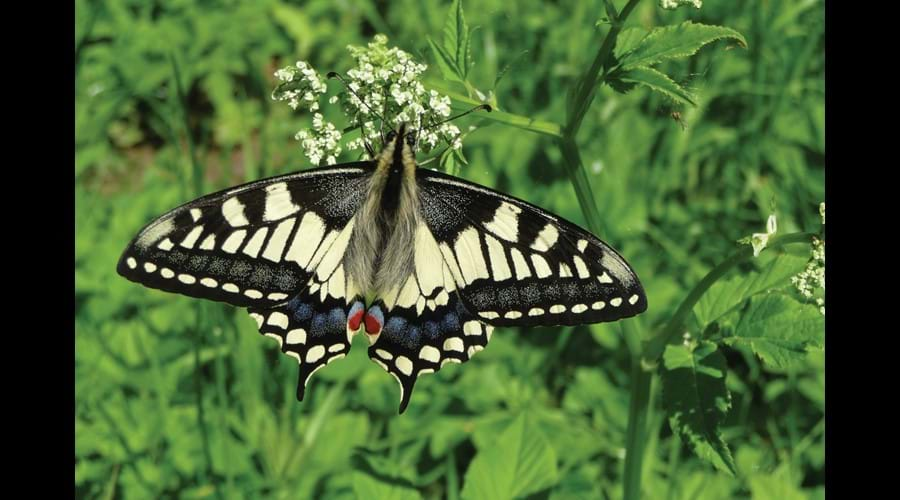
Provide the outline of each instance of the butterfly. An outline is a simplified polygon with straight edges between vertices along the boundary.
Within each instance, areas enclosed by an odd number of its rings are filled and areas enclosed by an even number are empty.
[[[489,343],[494,327],[569,325],[614,321],[639,314],[647,309],[647,298],[635,272],[614,249],[577,225],[517,198],[417,165],[415,158],[416,131],[404,125],[387,135],[384,148],[374,159],[314,169],[253,182],[199,198],[160,216],[139,232],[122,254],[116,271],[126,278],[148,287],[246,307],[261,333],[276,340],[282,351],[299,362],[298,400],[302,400],[311,374],[348,353],[354,335],[363,331],[369,342],[368,356],[399,381],[401,414],[405,411],[418,376],[440,370],[446,363],[464,363]]]

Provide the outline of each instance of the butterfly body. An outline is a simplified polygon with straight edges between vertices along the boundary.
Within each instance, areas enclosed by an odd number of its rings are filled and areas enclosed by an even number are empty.
[[[622,257],[602,241],[573,224],[528,203],[457,178],[417,167],[414,153],[415,133],[401,126],[374,161],[353,163],[271,178],[203,197],[157,218],[138,234],[121,257],[117,271],[127,278],[150,287],[247,307],[262,333],[276,340],[284,353],[296,359],[300,366],[299,400],[312,373],[348,353],[354,333],[365,332],[370,344],[369,357],[396,378],[401,388],[401,413],[406,408],[418,375],[436,372],[448,363],[463,363],[487,345],[495,326],[570,325],[618,320],[646,310],[646,297],[636,275]]]

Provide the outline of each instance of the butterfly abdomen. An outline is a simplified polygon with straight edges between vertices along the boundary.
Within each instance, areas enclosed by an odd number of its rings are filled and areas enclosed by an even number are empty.
[[[384,293],[404,282],[414,269],[415,245],[415,233],[420,222],[418,194],[415,177],[415,162],[409,149],[402,145],[402,135],[393,142],[389,143],[379,157],[375,171],[370,181],[365,201],[357,217],[358,222],[355,227],[345,259],[345,266],[364,294]]]

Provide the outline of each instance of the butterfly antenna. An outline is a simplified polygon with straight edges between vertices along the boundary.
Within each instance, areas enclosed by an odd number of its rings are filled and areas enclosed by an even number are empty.
[[[381,120],[382,124],[384,124],[385,120],[383,116],[370,107],[350,86],[344,79],[341,75],[335,72],[330,72],[326,75],[329,79],[336,78],[344,84],[345,88],[357,98],[370,112]],[[390,130],[394,130],[392,126]],[[390,124],[387,125],[390,127]]]
[[[487,104],[481,104],[469,110],[454,116],[433,124],[426,129],[429,129],[438,126],[442,124],[459,118],[479,110],[484,110],[488,112],[492,112],[492,107]]]

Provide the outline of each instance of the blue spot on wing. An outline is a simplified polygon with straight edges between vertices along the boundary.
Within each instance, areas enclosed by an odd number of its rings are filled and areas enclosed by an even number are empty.
[[[295,320],[299,322],[303,322],[309,320],[313,314],[313,309],[311,305],[302,302],[296,298],[291,300],[287,307],[291,310]]]

